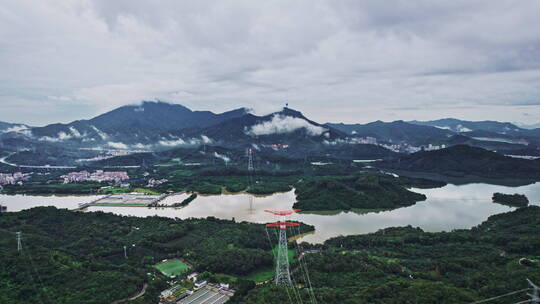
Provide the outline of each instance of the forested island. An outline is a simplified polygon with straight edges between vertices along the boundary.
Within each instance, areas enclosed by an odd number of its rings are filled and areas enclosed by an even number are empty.
[[[177,203],[175,203],[171,206],[176,207],[184,207],[186,206],[195,199],[197,198],[197,194],[195,192],[188,197],[182,201]]]
[[[540,179],[540,161],[515,158],[505,156],[498,153],[475,147],[464,145],[457,145],[451,147],[434,151],[422,151],[407,155],[401,155],[391,160],[382,161],[376,164],[379,167],[383,168],[417,172],[435,173],[445,175],[452,177],[460,177],[473,176],[489,178],[520,179],[530,179],[535,180]]]
[[[376,175],[360,175],[340,177],[326,177],[312,178],[296,184],[297,201],[293,207],[306,211],[335,210],[368,209],[393,209],[412,205],[419,201],[427,199],[425,195],[413,192],[407,189],[407,187],[441,187],[446,183],[402,177],[395,177],[391,175],[383,174]]]
[[[529,200],[528,199],[525,195],[519,194],[512,194],[494,193],[492,198],[493,202],[519,208],[524,207],[525,207],[529,204]]]

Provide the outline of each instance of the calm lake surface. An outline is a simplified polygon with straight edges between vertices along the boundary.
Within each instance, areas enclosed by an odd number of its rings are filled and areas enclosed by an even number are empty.
[[[427,195],[427,200],[408,207],[387,211],[364,213],[346,212],[299,214],[290,216],[289,220],[297,220],[315,226],[317,232],[303,237],[303,241],[320,243],[329,238],[341,235],[362,234],[373,232],[383,228],[411,225],[430,232],[449,231],[455,229],[470,228],[483,222],[491,215],[510,211],[514,208],[492,203],[491,198],[494,192],[525,194],[533,205],[540,205],[540,182],[526,186],[512,187],[485,184],[449,185],[441,188],[429,189],[410,189]],[[244,194],[233,194],[206,196],[200,195],[185,208],[110,207],[89,207],[87,212],[98,211],[111,212],[117,214],[143,217],[156,215],[167,217],[188,218],[192,217],[201,218],[212,216],[219,218],[260,223],[275,221],[276,217],[265,212],[264,209],[279,210],[290,209],[295,200],[294,191],[261,197]],[[9,211],[18,211],[37,206],[53,206],[70,209],[77,208],[79,203],[89,202],[101,196],[48,196],[0,195],[0,204],[6,205]],[[169,204],[179,202],[188,197],[188,194],[179,194],[168,197],[160,203]]]

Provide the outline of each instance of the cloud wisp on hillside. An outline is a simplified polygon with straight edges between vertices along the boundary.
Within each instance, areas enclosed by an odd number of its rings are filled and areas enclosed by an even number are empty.
[[[272,116],[272,119],[252,126],[244,131],[246,134],[254,136],[289,133],[300,129],[304,129],[306,133],[311,136],[317,136],[323,134],[327,129],[312,124],[306,120],[300,118],[276,114]]]

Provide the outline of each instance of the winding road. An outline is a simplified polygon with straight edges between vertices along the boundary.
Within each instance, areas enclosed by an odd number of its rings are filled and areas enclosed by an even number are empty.
[[[24,168],[46,169],[72,169],[77,168],[74,166],[57,166],[45,165],[41,166],[31,165],[18,165],[7,161],[7,158],[11,156],[16,153],[12,153],[4,157],[0,158],[0,163],[2,163],[10,166]]]
[[[131,297],[118,300],[115,301],[110,304],[116,304],[121,303],[127,301],[132,301],[138,298],[143,296],[145,293],[148,286],[147,282],[146,284],[145,282],[141,290],[135,295]]]

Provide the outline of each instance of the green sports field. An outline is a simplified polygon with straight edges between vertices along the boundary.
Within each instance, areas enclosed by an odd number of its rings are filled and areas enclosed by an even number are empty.
[[[191,268],[190,267],[190,266],[179,260],[168,260],[168,261],[160,263],[155,266],[160,272],[169,277],[180,275],[184,273]]]

